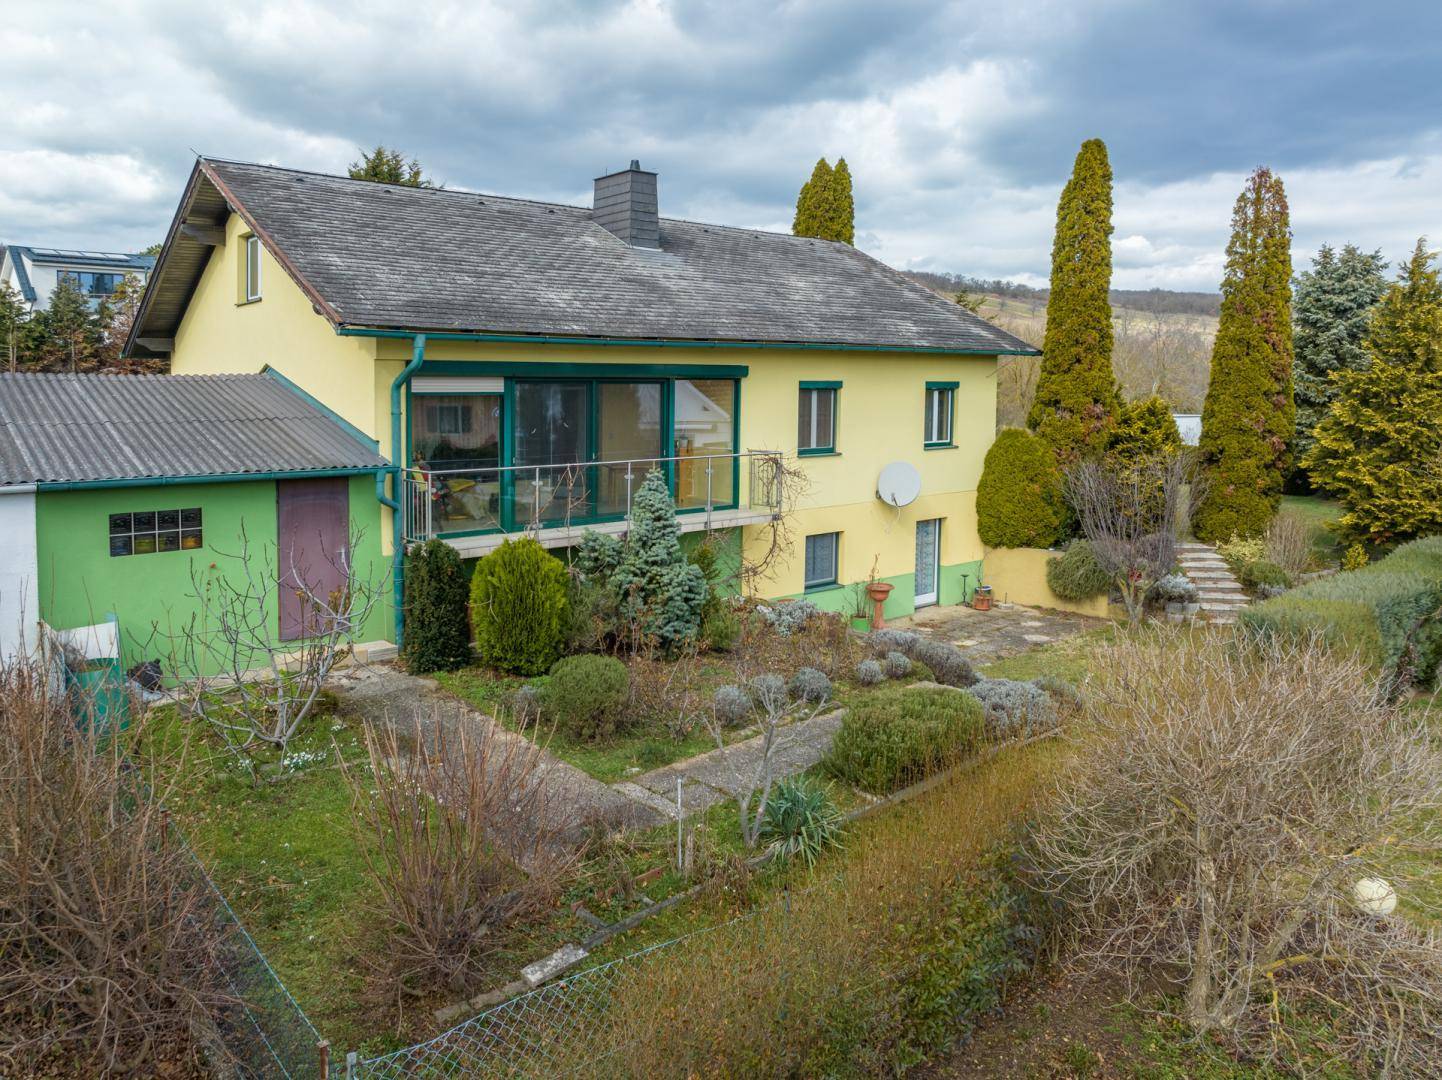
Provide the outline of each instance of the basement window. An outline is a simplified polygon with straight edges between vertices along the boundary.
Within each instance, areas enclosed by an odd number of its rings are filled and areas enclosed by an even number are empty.
[[[202,545],[202,512],[200,508],[179,509],[109,514],[109,554],[113,557],[200,549]]]
[[[812,535],[805,537],[804,589],[809,590],[824,588],[835,585],[838,577],[837,560],[839,532]]]

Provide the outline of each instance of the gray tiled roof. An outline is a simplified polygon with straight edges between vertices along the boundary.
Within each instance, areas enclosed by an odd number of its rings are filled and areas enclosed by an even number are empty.
[[[660,219],[660,251],[631,247],[593,222],[591,209],[449,190],[415,189],[264,166],[205,159],[200,169],[220,185],[339,324],[367,327],[613,338],[759,342],[942,349],[976,353],[1033,352],[1032,347],[918,285],[851,246],[782,234]],[[171,333],[174,329],[153,325],[149,333]]]
[[[0,373],[0,486],[37,483],[376,468],[386,463],[361,437],[287,387],[284,382],[265,374],[203,376]]]

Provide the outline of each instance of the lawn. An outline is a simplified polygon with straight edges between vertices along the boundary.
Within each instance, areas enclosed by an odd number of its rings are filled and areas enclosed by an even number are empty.
[[[1314,529],[1314,552],[1325,565],[1335,566],[1340,562],[1344,546],[1331,526],[1340,519],[1344,511],[1340,503],[1315,495],[1284,495],[1282,499],[1281,510],[1294,512]]]

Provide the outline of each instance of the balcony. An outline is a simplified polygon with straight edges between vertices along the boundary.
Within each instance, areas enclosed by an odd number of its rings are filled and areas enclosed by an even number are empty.
[[[626,532],[635,495],[652,469],[662,470],[675,502],[682,532],[727,528],[770,521],[781,513],[782,461],[780,453],[755,451],[576,463],[437,470],[405,469],[402,492],[407,543],[440,537],[466,557],[482,556],[510,537],[530,534],[548,548],[572,546],[587,530],[618,534]]]

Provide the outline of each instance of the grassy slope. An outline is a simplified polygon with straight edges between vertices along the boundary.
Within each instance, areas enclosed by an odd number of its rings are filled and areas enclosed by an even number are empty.
[[[1327,564],[1336,565],[1342,557],[1342,545],[1334,532],[1330,531],[1329,526],[1340,518],[1344,511],[1339,503],[1319,496],[1285,495],[1282,499],[1281,510],[1295,513],[1317,530],[1314,545],[1317,555]]]

